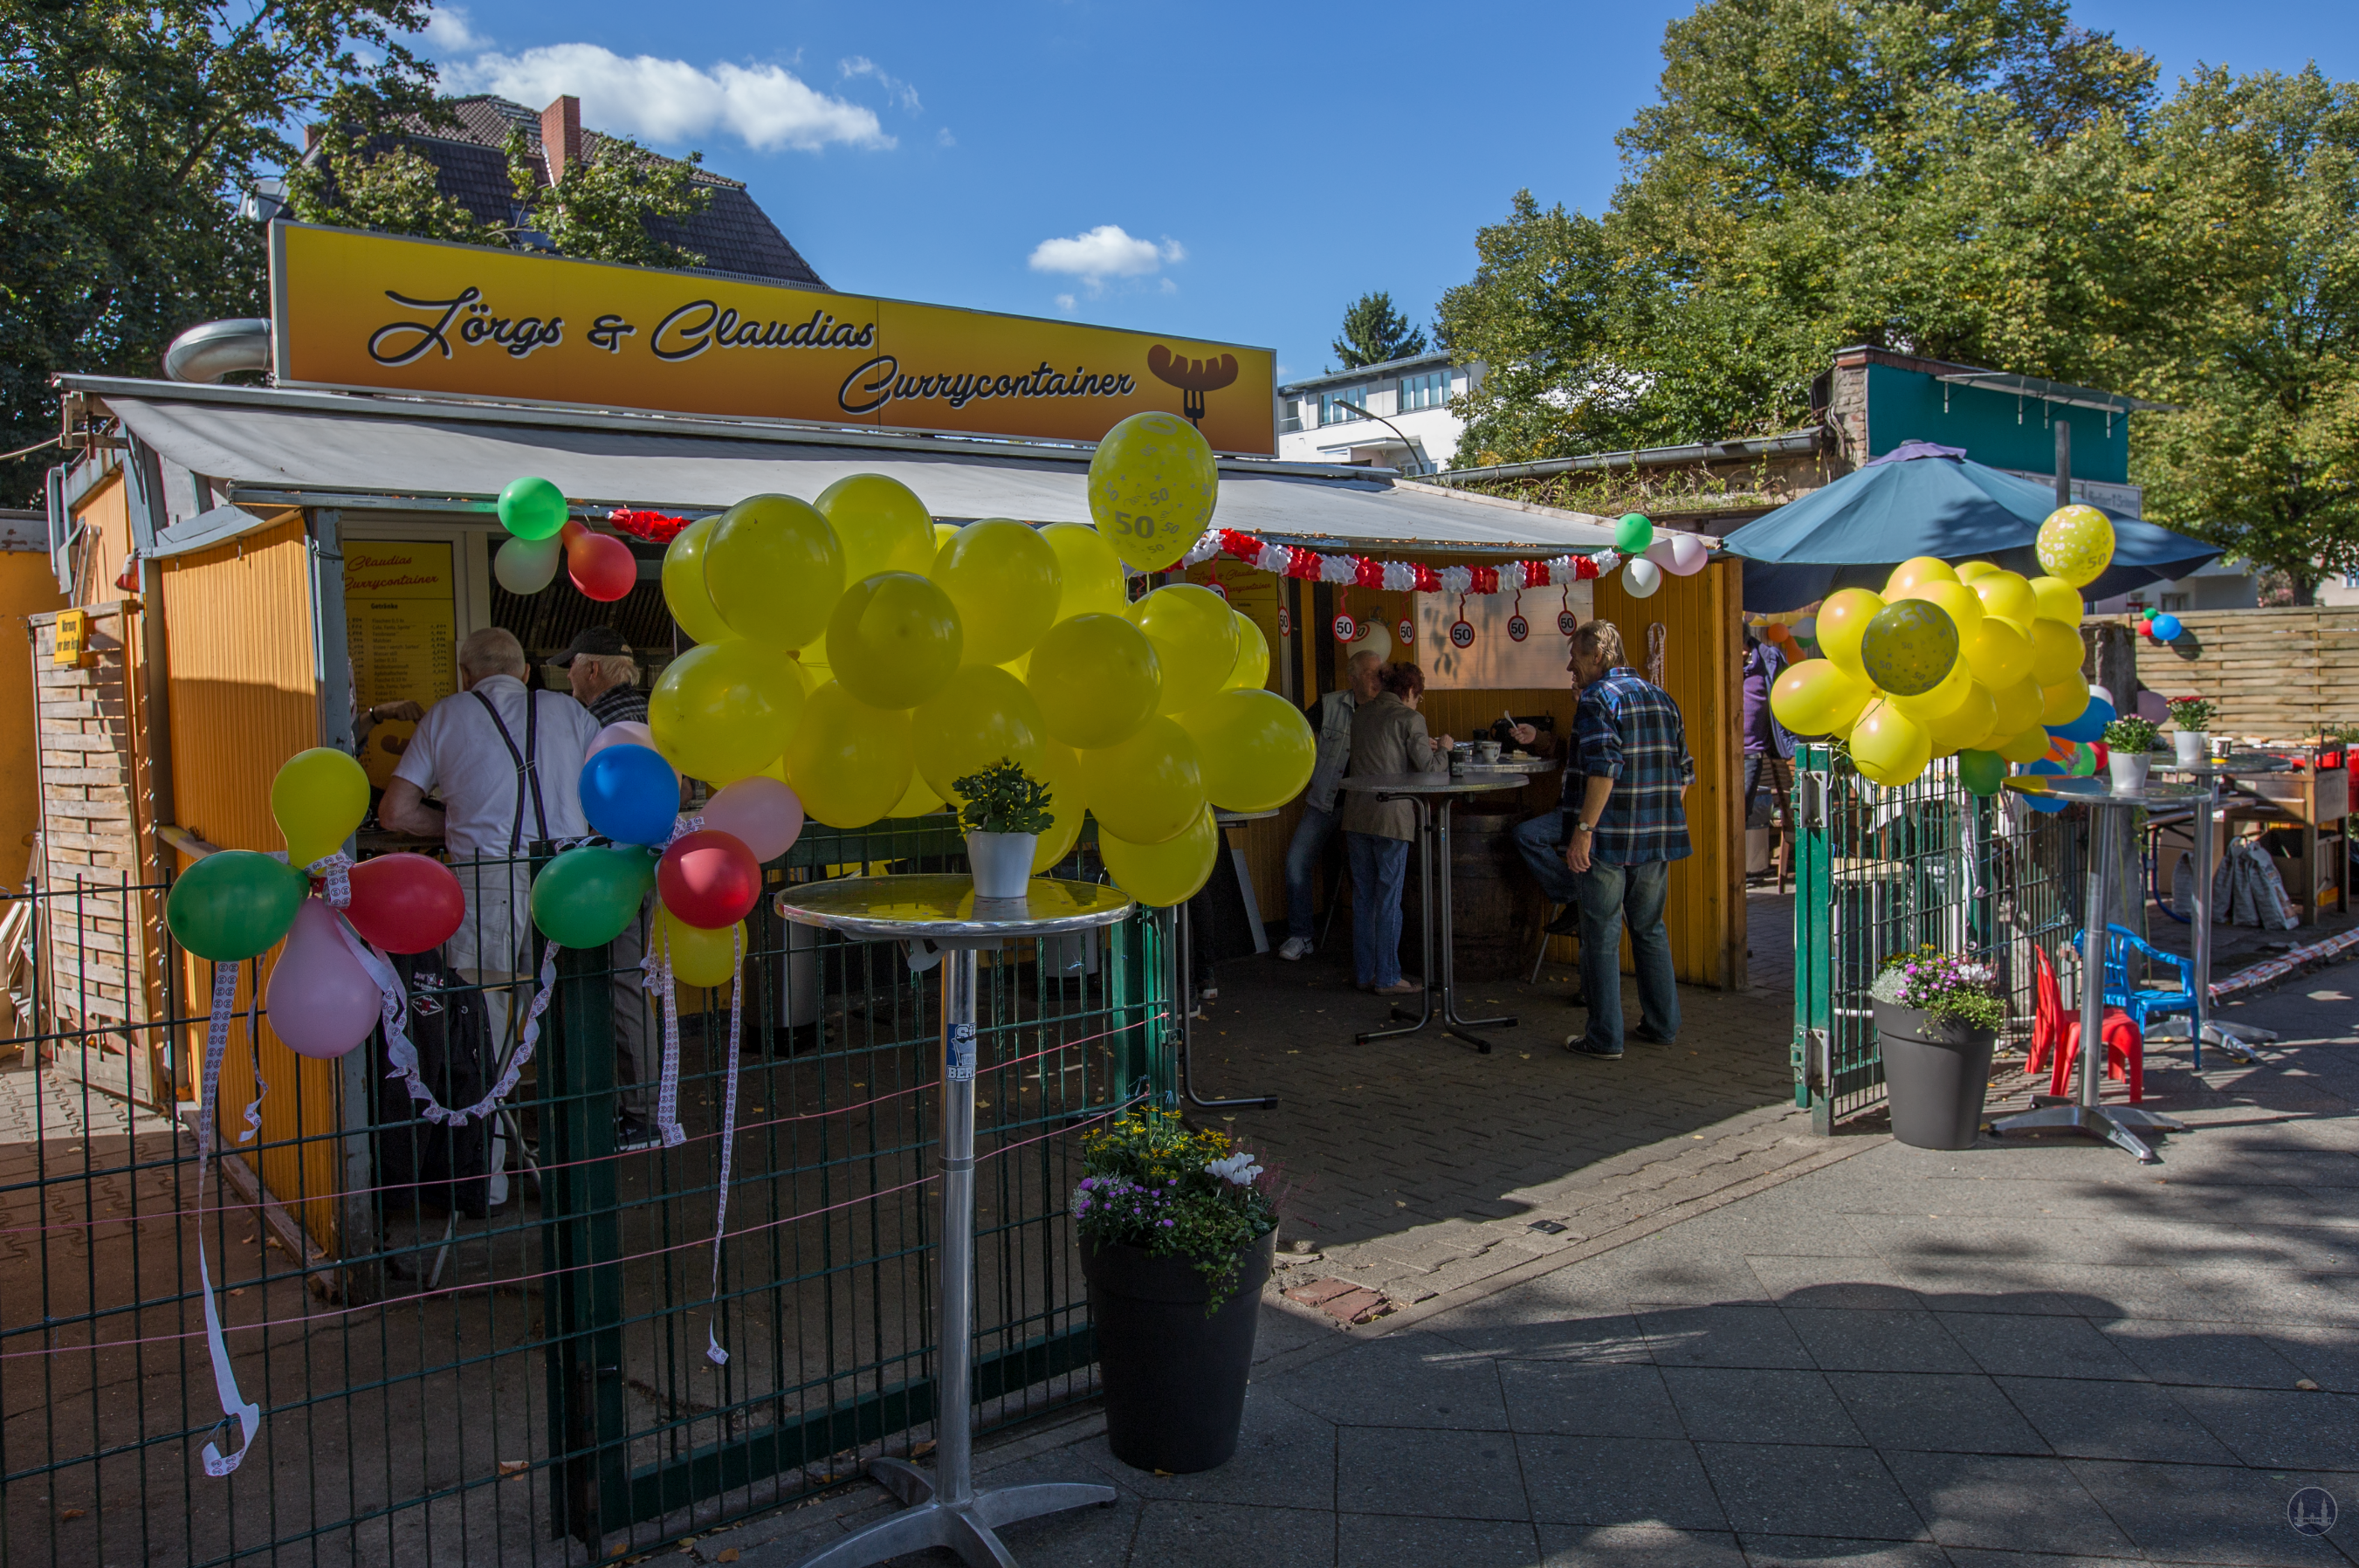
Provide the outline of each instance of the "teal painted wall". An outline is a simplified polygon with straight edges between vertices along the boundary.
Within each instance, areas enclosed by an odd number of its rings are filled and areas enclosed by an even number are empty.
[[[2052,474],[2056,442],[2050,420],[2066,419],[2071,423],[2071,467],[2074,477],[2103,483],[2127,484],[2127,418],[2107,414],[2102,410],[2043,404],[2039,399],[1971,387],[1944,385],[1930,374],[1871,363],[1866,368],[1868,455],[1880,455],[1912,439],[1964,448],[1972,460],[1995,467]]]

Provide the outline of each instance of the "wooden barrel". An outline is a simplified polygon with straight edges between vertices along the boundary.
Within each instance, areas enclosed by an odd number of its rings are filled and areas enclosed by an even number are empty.
[[[1456,974],[1462,979],[1483,980],[1502,979],[1527,972],[1539,910],[1539,893],[1511,836],[1520,816],[1480,815],[1460,811],[1452,822],[1452,916]]]

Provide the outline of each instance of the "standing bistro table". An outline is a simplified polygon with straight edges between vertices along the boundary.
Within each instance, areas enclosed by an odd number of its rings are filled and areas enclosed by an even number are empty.
[[[2090,808],[2089,874],[2082,939],[2079,1082],[2075,1096],[2067,1104],[2049,1104],[1992,1124],[1995,1134],[2052,1129],[2075,1131],[2114,1142],[2146,1164],[2159,1160],[2140,1132],[2186,1130],[2184,1122],[2135,1106],[2101,1105],[2100,1098],[2106,1052],[2103,1037],[2104,967],[2114,834],[2127,832],[2129,811],[2138,808],[2185,807],[2209,801],[2210,787],[2149,783],[2137,793],[2115,793],[2105,777],[2017,777],[2007,778],[2006,787],[2083,802]]]
[[[978,900],[965,875],[859,877],[793,887],[777,896],[777,912],[788,921],[869,940],[929,940],[949,950],[942,964],[943,1097],[941,1151],[940,1373],[937,1384],[937,1465],[932,1475],[901,1460],[872,1459],[868,1474],[909,1508],[804,1560],[803,1568],[862,1568],[931,1546],[951,1550],[973,1568],[1012,1568],[1015,1561],[995,1534],[995,1527],[1072,1508],[1116,1501],[1113,1487],[1088,1483],[1045,1483],[975,1492],[971,1464],[976,953],[1006,940],[1080,931],[1113,924],[1133,910],[1133,899],[1110,886],[1034,878],[1024,899]]]
[[[1440,772],[1345,777],[1341,785],[1345,791],[1372,793],[1380,802],[1406,799],[1414,808],[1418,822],[1417,849],[1421,901],[1422,985],[1419,1012],[1413,1023],[1356,1034],[1357,1042],[1420,1031],[1431,1021],[1438,973],[1444,1031],[1473,1044],[1482,1054],[1492,1051],[1488,1039],[1463,1031],[1477,1028],[1514,1027],[1518,1020],[1513,1016],[1471,1020],[1459,1015],[1455,992],[1452,923],[1451,823],[1453,801],[1459,797],[1522,788],[1531,777],[1552,771],[1559,766],[1553,759],[1520,759],[1493,767],[1474,767],[1457,774]],[[1434,863],[1440,865],[1437,931]]]
[[[2207,1040],[2220,1046],[2233,1060],[2248,1063],[2255,1060],[2248,1045],[2232,1027],[2214,1023],[2211,1017],[2211,980],[2212,952],[2212,855],[2222,800],[2221,780],[2236,773],[2288,772],[2293,765],[2285,758],[2260,754],[2235,754],[2224,759],[2189,765],[2158,754],[2152,760],[2152,770],[2191,777],[2200,780],[2207,793],[2196,806],[2193,835],[2196,869],[2191,950],[2194,1001],[2190,1030],[2193,1064],[2200,1071],[2201,1048]]]

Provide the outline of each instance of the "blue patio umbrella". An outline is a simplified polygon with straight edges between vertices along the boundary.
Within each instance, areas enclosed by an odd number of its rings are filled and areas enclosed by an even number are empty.
[[[1726,535],[1723,546],[1745,561],[1744,608],[1761,614],[1794,609],[1849,585],[1880,589],[1894,565],[1926,554],[1953,562],[1984,559],[2029,577],[2041,573],[2034,548],[2038,526],[2056,507],[2052,485],[2020,478],[1967,459],[1962,450],[1912,441],[1822,487]],[[2122,513],[2100,507],[2114,523],[2117,543],[2111,567],[2081,593],[2093,601],[2186,575],[2220,556],[2221,550]]]

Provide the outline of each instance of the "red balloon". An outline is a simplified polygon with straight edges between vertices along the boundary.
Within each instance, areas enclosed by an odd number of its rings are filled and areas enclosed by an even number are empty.
[[[465,901],[460,883],[448,866],[421,854],[403,853],[379,856],[359,863],[351,869],[352,901],[344,915],[361,937],[390,953],[417,953],[440,946],[458,931],[465,916]]]
[[[576,587],[590,599],[610,603],[623,598],[634,589],[638,582],[637,562],[630,549],[615,537],[586,531],[566,545],[569,572]]]
[[[713,930],[728,927],[749,914],[758,902],[761,887],[761,870],[750,849],[732,833],[708,828],[683,835],[666,849],[657,866],[657,886],[665,908],[679,920],[696,929]]]

